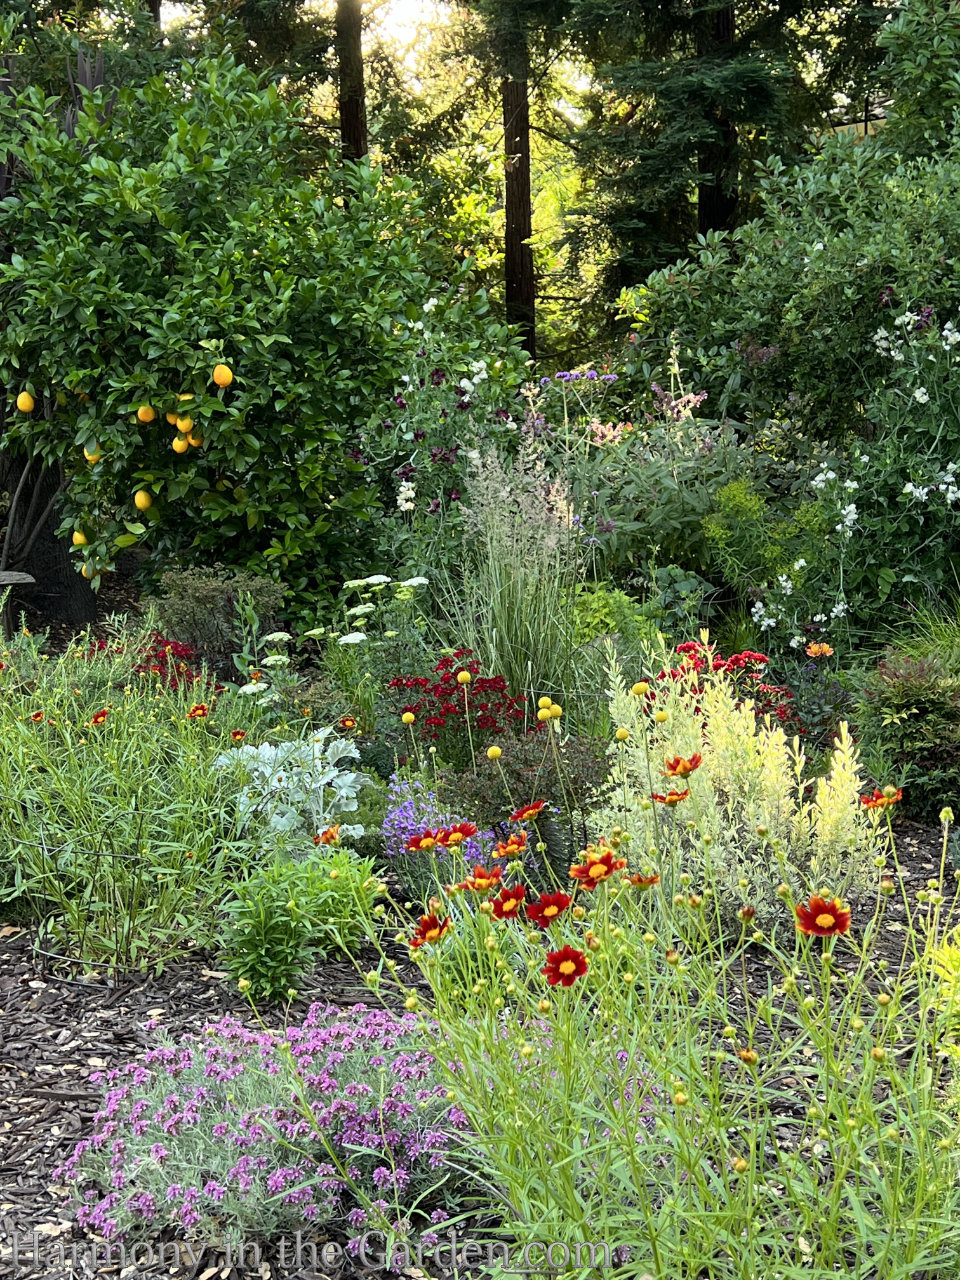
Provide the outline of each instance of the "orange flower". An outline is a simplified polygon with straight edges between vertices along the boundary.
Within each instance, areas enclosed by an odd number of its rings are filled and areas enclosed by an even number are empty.
[[[417,949],[428,943],[436,943],[450,930],[450,917],[446,916],[442,921],[434,914],[420,917],[417,927],[408,945],[413,949]]]
[[[891,787],[887,787],[882,791],[875,789],[872,796],[861,796],[861,802],[866,809],[876,809],[888,807],[902,800],[902,788],[895,789]]]
[[[249,678],[250,682],[256,683],[262,679],[262,672],[258,670],[249,672]]]
[[[570,877],[581,882],[584,889],[590,891],[600,882],[607,879],[626,865],[626,859],[617,859],[612,849],[590,845],[586,851],[586,860],[584,864],[571,866],[569,873]]]
[[[91,722],[91,725],[99,725],[105,722],[109,714],[108,709],[102,709],[93,715]]]
[[[454,847],[478,833],[478,828],[470,822],[463,822],[438,834],[442,834],[446,837],[443,843],[447,847]]]
[[[558,984],[569,988],[577,978],[586,974],[588,967],[586,957],[583,952],[567,945],[557,951],[548,953],[546,958],[547,962],[541,971],[547,978],[548,983],[553,986]]]
[[[527,834],[524,830],[511,835],[506,842],[499,842],[497,846],[497,856],[507,861],[513,860],[526,850],[527,840]]]
[[[545,805],[547,801],[541,800],[536,802],[523,806],[510,815],[510,822],[522,822],[528,819],[536,819]]]
[[[502,888],[499,896],[492,900],[493,914],[496,920],[517,919],[526,894],[526,887],[521,885],[513,888]]]
[[[493,865],[489,871],[478,865],[474,869],[473,875],[455,888],[475,892],[485,892],[499,884],[502,877],[502,867]]]
[[[188,719],[206,718],[208,714],[208,704],[201,703],[193,705],[187,715]]]
[[[796,906],[797,928],[804,934],[825,937],[846,933],[849,928],[851,920],[850,910],[837,898],[827,900],[817,895],[812,895],[808,903]]]
[[[684,778],[697,769],[702,764],[702,754],[694,753],[689,759],[679,756],[667,759],[665,768],[661,776]]]
[[[247,735],[245,730],[236,729],[230,732],[232,740],[239,742],[243,741]]]
[[[805,651],[808,656],[812,658],[828,657],[833,656],[834,652],[833,648],[828,644],[824,642],[812,642],[806,646]]]
[[[645,891],[654,886],[660,883],[661,878],[659,874],[643,875],[635,874],[624,878],[624,883],[628,883]]]
[[[657,793],[651,793],[653,800],[672,808],[688,797],[690,793],[688,788],[681,792],[670,790],[665,796]]]
[[[339,838],[340,824],[335,824],[313,838],[316,843],[327,845],[335,845],[339,843]]]

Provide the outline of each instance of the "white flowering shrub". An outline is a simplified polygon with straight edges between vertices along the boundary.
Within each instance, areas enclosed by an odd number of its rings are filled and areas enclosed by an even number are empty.
[[[237,795],[237,825],[242,831],[257,817],[269,832],[319,835],[337,823],[341,816],[358,810],[360,790],[369,782],[365,775],[349,767],[349,762],[359,760],[359,753],[355,744],[343,737],[335,736],[333,728],[324,728],[301,740],[241,747],[222,754],[214,760],[215,767],[233,771],[242,783]],[[340,824],[339,831],[340,841],[363,836],[363,825]]]
[[[651,864],[669,886],[683,875],[718,894],[731,924],[741,904],[755,906],[760,925],[777,911],[777,884],[786,882],[797,899],[824,888],[840,896],[861,891],[872,881],[880,828],[860,801],[863,784],[855,744],[842,723],[823,777],[811,776],[800,738],[789,738],[779,723],[758,719],[749,691],[751,675],[711,669],[715,651],[704,647],[663,678],[649,681],[645,692],[631,692],[615,662],[610,669],[610,714],[621,735],[612,752],[613,789],[608,804],[592,816],[592,829],[604,833],[619,825],[631,834],[631,864]]]

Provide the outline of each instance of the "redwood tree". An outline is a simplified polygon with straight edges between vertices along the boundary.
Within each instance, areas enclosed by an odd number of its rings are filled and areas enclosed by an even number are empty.
[[[342,153],[345,158],[359,160],[368,153],[368,143],[362,45],[362,0],[336,0],[335,41],[338,70],[338,97]]]

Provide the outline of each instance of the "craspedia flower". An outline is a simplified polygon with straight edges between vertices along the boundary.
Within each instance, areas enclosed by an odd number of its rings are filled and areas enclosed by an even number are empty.
[[[472,677],[470,672],[466,670],[461,670],[456,677],[457,682],[462,685],[465,685],[470,683]]]
[[[673,808],[691,795],[688,788],[680,792],[671,789],[667,794],[651,793],[652,800],[665,805],[670,808]]]
[[[628,740],[630,736],[629,730],[621,727],[616,730],[615,737],[618,742],[624,742]]]
[[[205,718],[208,714],[208,705],[204,703],[194,704],[187,713],[187,718],[192,719]]]
[[[486,752],[487,758],[493,761],[500,759],[502,755],[502,749],[498,746],[495,745],[488,748]]]
[[[586,851],[586,863],[570,866],[569,876],[579,882],[585,890],[592,890],[595,886],[626,866],[626,859],[616,858],[613,849],[591,846]]]
[[[428,943],[435,944],[450,930],[450,917],[446,916],[442,920],[436,915],[432,914],[420,917],[417,928],[410,940],[409,945],[412,949],[417,949]]]
[[[511,814],[509,820],[512,822],[522,822],[529,819],[535,820],[545,806],[546,802],[544,799],[521,807]]]
[[[686,777],[700,767],[702,760],[702,755],[694,752],[689,759],[679,756],[667,759],[665,767],[661,776],[682,778]]]
[[[231,739],[236,742],[242,742],[248,734],[245,730],[237,729],[231,731]]]
[[[848,908],[837,898],[828,900],[813,894],[807,903],[797,905],[795,909],[798,930],[806,935],[825,937],[846,933],[850,926],[851,914]]]
[[[547,953],[546,964],[541,971],[547,978],[548,983],[552,986],[561,985],[568,988],[580,977],[584,976],[588,969],[587,959],[584,953],[566,944],[561,950]]]
[[[517,918],[524,903],[526,892],[526,886],[519,885],[512,888],[502,888],[498,897],[492,900],[493,914],[495,919],[500,920]]]
[[[641,681],[634,684],[631,689],[631,693],[636,697],[645,696],[649,691],[649,683],[645,681]]]
[[[567,894],[560,892],[549,894],[541,894],[539,900],[526,904],[526,914],[528,919],[542,928],[547,927],[565,911],[570,907],[572,900]]]
[[[876,788],[871,796],[861,796],[861,804],[868,809],[878,809],[887,807],[897,803],[902,799],[902,788],[895,788],[888,786],[882,791]]]
[[[413,712],[405,712],[401,717],[402,724],[411,725],[415,722],[416,717]]]

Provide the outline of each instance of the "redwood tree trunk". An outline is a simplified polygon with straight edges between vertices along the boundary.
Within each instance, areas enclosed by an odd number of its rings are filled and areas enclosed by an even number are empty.
[[[714,116],[717,132],[716,140],[701,149],[698,159],[698,169],[703,176],[698,186],[698,229],[701,235],[711,230],[729,229],[735,225],[739,201],[739,161],[737,132],[733,123],[726,117],[723,107],[718,105]],[[735,8],[732,3],[719,8],[709,19],[710,28],[698,41],[698,52],[703,56],[723,57],[732,49],[735,33]]]
[[[337,0],[335,27],[336,47],[338,66],[338,92],[342,154],[346,159],[358,160],[367,154],[368,144],[362,47],[362,0]]]
[[[536,289],[532,246],[529,242],[532,234],[532,214],[529,101],[527,73],[527,55],[525,47],[518,60],[523,64],[520,77],[505,77],[501,85],[505,156],[505,297],[507,322],[519,326],[522,344],[532,360],[536,358]]]

